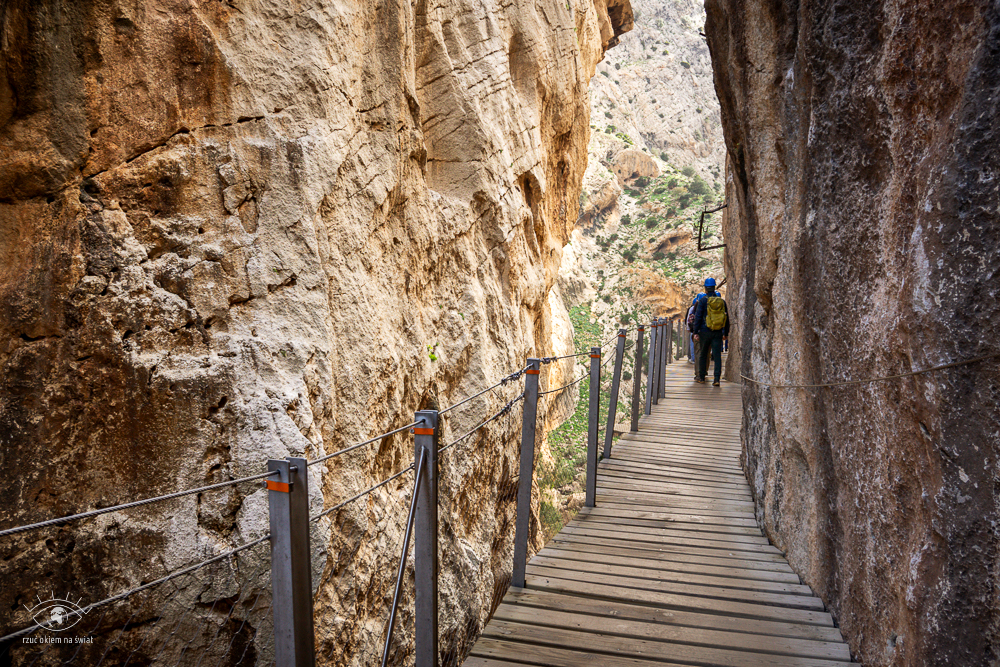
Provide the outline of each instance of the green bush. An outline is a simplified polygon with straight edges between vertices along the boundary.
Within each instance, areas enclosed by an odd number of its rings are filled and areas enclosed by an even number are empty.
[[[677,186],[678,185],[678,181],[676,178],[672,178],[668,181],[667,185],[669,188],[673,188]]]
[[[620,221],[622,225],[629,225],[631,222],[631,218],[630,214],[626,214],[622,216],[621,215]]]
[[[664,259],[664,253],[660,251],[658,251],[653,254],[653,259],[658,261]]]
[[[672,217],[676,216],[677,212],[677,210],[675,207],[672,207],[668,208],[667,213],[666,213],[668,217]]]
[[[694,176],[696,172],[695,172],[694,168],[689,165],[682,168],[682,174],[689,178]]]
[[[684,68],[688,69],[692,66],[691,65],[689,62],[685,61],[681,61],[681,63],[680,63]]]
[[[540,503],[539,510],[539,519],[547,535],[553,535],[559,532],[563,526],[561,517],[557,509],[550,503],[544,500]]]
[[[602,74],[607,77],[610,78],[610,74],[609,72],[605,70],[606,71],[601,71],[601,75]]]
[[[610,134],[612,134],[613,133],[612,126],[609,126],[605,128],[605,133]]]
[[[706,195],[710,193],[710,188],[706,181],[699,175],[696,175],[688,187],[688,191],[696,195]]]
[[[645,226],[650,229],[655,227],[657,225],[657,221],[656,219],[651,217],[645,220]]]
[[[612,117],[612,113],[609,111],[605,111],[604,114],[607,119],[613,118]]]
[[[616,70],[620,70],[620,63],[615,63],[614,67],[615,67]]]
[[[633,184],[638,188],[644,188],[648,186],[649,182],[649,177],[639,177],[634,180]]]
[[[690,202],[693,196],[689,192],[680,196],[678,200],[678,204],[680,209],[682,210],[686,209]]]
[[[660,153],[660,158],[665,162],[669,162],[668,155],[665,151],[664,151]],[[663,116],[663,114],[660,114],[661,119]]]

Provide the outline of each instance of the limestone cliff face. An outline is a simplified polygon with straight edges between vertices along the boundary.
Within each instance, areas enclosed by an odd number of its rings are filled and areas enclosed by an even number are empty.
[[[561,300],[549,296],[576,213],[588,137],[588,82],[604,52],[632,23],[627,0],[409,3],[148,0],[128,3],[13,0],[0,6],[0,452],[6,498],[0,520],[8,526],[260,472],[267,457],[318,456],[411,421],[415,409],[447,405],[522,366],[525,356],[558,353]],[[67,591],[93,601],[266,532],[265,493],[255,487],[208,494],[4,543],[1,603],[11,610],[40,591]],[[444,647],[459,651],[485,619],[509,559],[512,507],[493,488],[517,473],[517,425],[511,422],[442,461],[442,590]],[[357,664],[377,651],[398,554],[408,477],[320,523],[316,533],[318,653],[335,664]],[[330,506],[409,464],[413,446],[405,433],[313,469],[314,510]],[[442,440],[463,432],[515,394],[512,387],[446,419]],[[412,619],[403,614],[399,645],[406,646]],[[108,617],[108,626],[129,616],[124,607]]]
[[[739,373],[773,383],[816,383],[879,377],[965,360],[1000,350],[994,331],[1000,316],[998,106],[1000,95],[1000,8],[986,1],[913,2],[890,0],[813,4],[764,0],[709,0],[707,27],[729,156],[726,228],[731,300],[738,316]],[[761,522],[797,568],[830,605],[857,657],[866,665],[995,665],[1000,649],[998,486],[1000,479],[1000,365],[994,360],[898,380],[827,389],[770,389],[746,383],[744,437],[746,463]]]

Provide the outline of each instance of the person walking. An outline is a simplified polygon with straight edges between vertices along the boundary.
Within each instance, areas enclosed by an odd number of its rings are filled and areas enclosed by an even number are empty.
[[[720,386],[722,367],[721,355],[723,342],[728,340],[730,324],[727,305],[719,293],[715,291],[716,283],[714,278],[709,277],[705,281],[705,298],[697,303],[695,314],[695,339],[700,342],[701,349],[698,358],[696,381],[703,384],[706,380],[708,365],[708,355],[711,350],[714,365],[714,379],[713,386]]]
[[[698,361],[700,354],[700,343],[695,335],[697,332],[694,326],[695,320],[695,313],[699,300],[705,297],[705,293],[701,292],[694,298],[691,307],[687,310],[686,324],[689,334],[689,361],[695,366],[694,375],[695,379],[699,378],[698,371]]]

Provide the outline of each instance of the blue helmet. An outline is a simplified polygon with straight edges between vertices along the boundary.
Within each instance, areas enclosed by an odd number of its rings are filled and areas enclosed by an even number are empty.
[[[706,278],[704,285],[707,288],[713,288],[713,290],[716,286],[716,282],[714,278],[708,277],[710,278]]]

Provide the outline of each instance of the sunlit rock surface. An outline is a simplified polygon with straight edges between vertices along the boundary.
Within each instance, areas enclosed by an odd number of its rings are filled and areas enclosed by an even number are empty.
[[[450,404],[522,367],[527,356],[563,353],[571,340],[561,299],[550,296],[577,211],[588,137],[588,83],[601,56],[632,23],[628,0],[522,2],[364,3],[149,0],[138,4],[12,1],[0,10],[0,450],[6,496],[0,515],[4,527],[257,473],[269,457],[318,456],[410,422],[415,410]],[[253,484],[144,508],[1,543],[3,565],[0,605],[18,610],[39,591],[66,591],[92,602],[261,535],[267,531],[266,492]],[[509,419],[448,452],[441,463],[441,649],[460,656],[487,617],[510,569],[513,503],[495,489],[517,476],[519,420]],[[315,525],[317,647],[324,664],[367,664],[380,652],[411,481],[409,475]],[[404,433],[310,469],[314,512],[333,505],[412,462],[412,438]],[[513,384],[445,418],[442,439],[448,442],[518,394]],[[406,662],[413,618],[404,604],[394,662]],[[203,608],[233,590],[181,592]],[[123,604],[110,611],[100,640],[131,613]],[[77,660],[95,665],[104,647],[97,639]],[[542,383],[560,381],[572,368],[553,364]],[[122,634],[123,646],[138,647],[138,628]],[[226,627],[219,645],[233,642]]]

